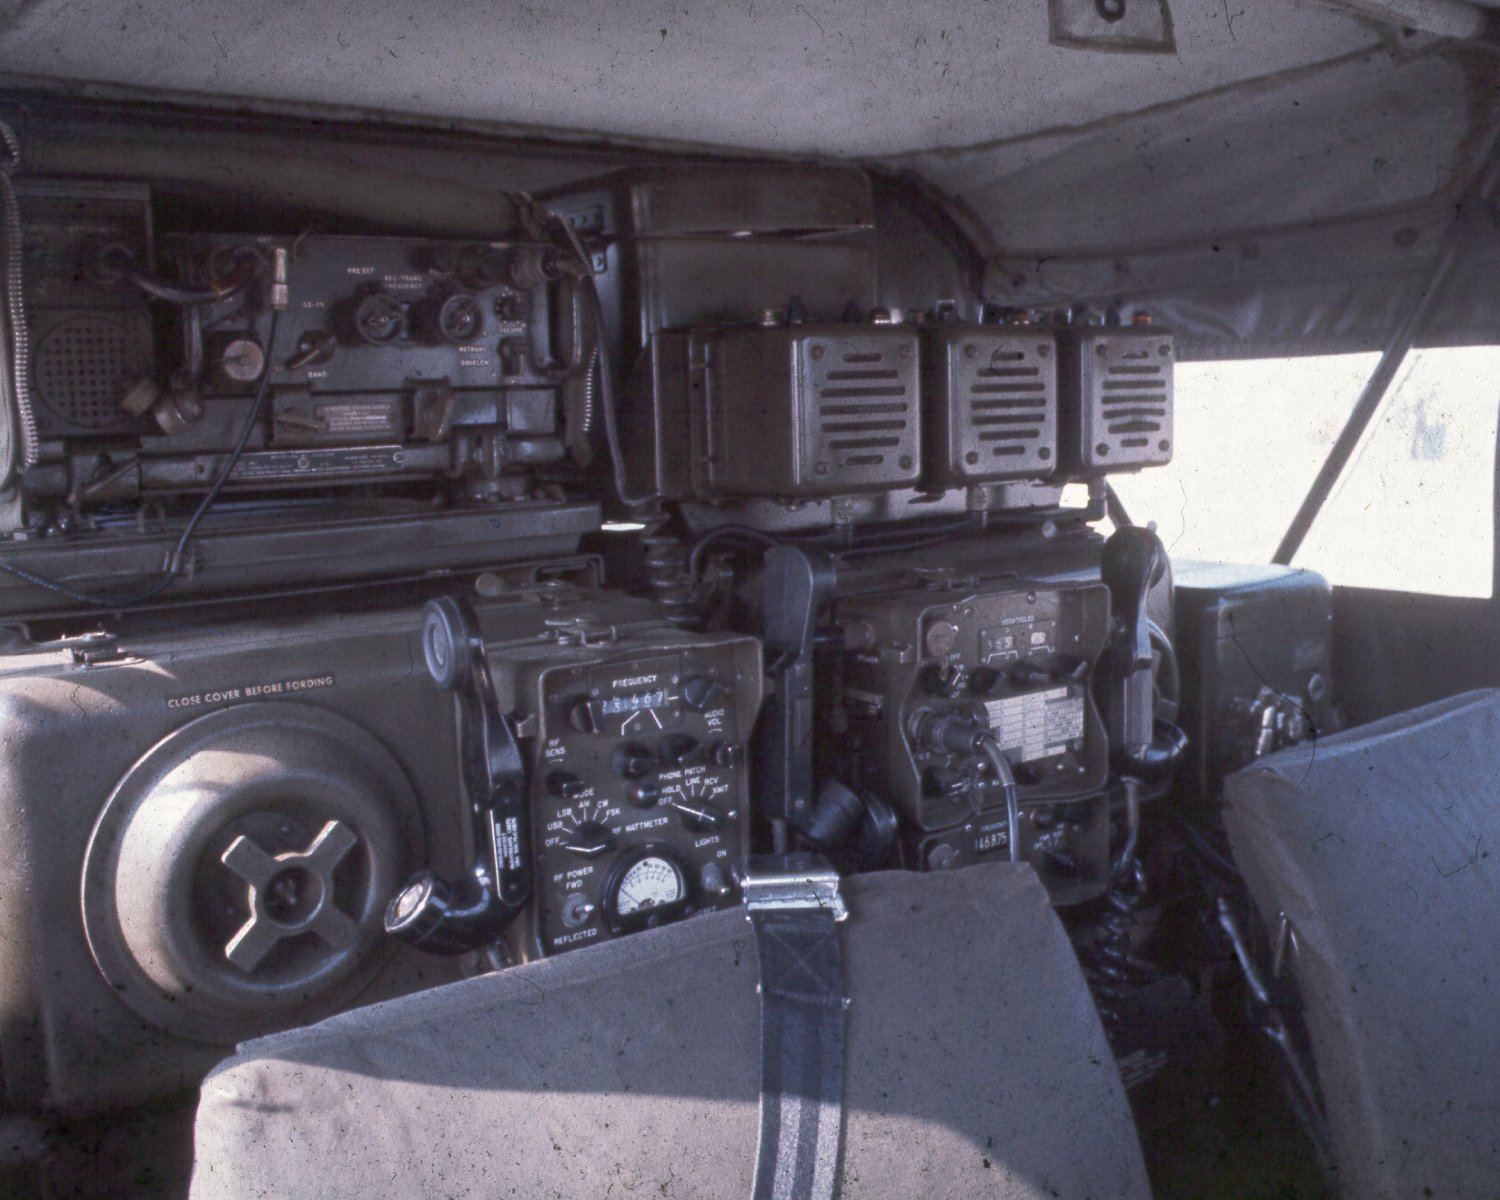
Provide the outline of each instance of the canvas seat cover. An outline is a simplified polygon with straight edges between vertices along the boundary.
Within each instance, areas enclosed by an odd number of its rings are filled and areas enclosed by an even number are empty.
[[[743,911],[727,911],[341,1015],[312,1027],[251,1042],[209,1076],[201,1091],[192,1195],[199,1200],[235,1197],[556,1196],[749,1197],[757,1142],[759,1046],[755,942]],[[845,889],[852,916],[840,927],[849,995],[842,1197],[1059,1197],[1122,1200],[1149,1195],[1136,1133],[1116,1069],[1069,943],[1030,867],[997,864],[948,874],[887,873],[849,879]]]
[[[1341,1191],[1362,1200],[1396,1197],[1490,1198],[1500,1194],[1500,852],[1500,691],[1467,693],[1270,757],[1227,780],[1225,818],[1234,854],[1263,916],[1274,925],[1283,911],[1291,921],[1296,947],[1292,960],[1324,1097]]]

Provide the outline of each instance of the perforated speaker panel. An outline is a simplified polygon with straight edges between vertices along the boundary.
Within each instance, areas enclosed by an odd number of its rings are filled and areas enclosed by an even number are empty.
[[[33,386],[39,405],[38,419],[44,433],[97,432],[129,432],[135,427],[135,419],[122,409],[121,400],[134,382],[144,374],[143,338],[150,335],[132,313],[103,311],[50,314],[34,331]]]

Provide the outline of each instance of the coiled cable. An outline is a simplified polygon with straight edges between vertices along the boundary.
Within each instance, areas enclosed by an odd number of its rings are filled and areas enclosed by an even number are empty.
[[[22,161],[19,138],[9,124],[0,121],[0,141],[4,144],[5,157],[0,162],[0,239],[3,243],[5,310],[10,338],[11,361],[9,375],[14,412],[19,432],[20,465],[23,470],[36,464],[39,451],[37,428],[30,387],[30,340],[25,309],[23,286],[23,229],[12,177]],[[3,476],[7,483],[14,470],[15,446],[10,446]]]
[[[636,516],[644,526],[641,539],[648,582],[653,598],[661,605],[665,619],[677,628],[694,629],[702,623],[697,606],[695,581],[688,569],[689,556],[681,540],[672,530],[670,516],[664,512],[659,501],[648,503]]]

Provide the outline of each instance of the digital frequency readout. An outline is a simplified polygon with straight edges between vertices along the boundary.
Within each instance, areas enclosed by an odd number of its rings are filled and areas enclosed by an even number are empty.
[[[611,697],[601,701],[601,712],[606,715],[617,715],[658,708],[666,705],[668,701],[667,692],[663,689],[624,694]]]

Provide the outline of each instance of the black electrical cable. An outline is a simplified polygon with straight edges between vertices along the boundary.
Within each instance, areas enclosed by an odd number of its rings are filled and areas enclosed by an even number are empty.
[[[260,275],[263,264],[259,254],[249,247],[240,247],[234,253],[236,267],[223,282],[204,288],[185,287],[158,279],[136,268],[134,256],[127,246],[112,244],[101,249],[98,260],[100,268],[119,273],[132,285],[153,298],[182,307],[195,307],[223,302],[239,294]]]
[[[251,435],[260,420],[268,393],[279,317],[279,312],[273,310],[266,342],[266,364],[250,411],[227,461],[185,525],[168,560],[162,577],[144,591],[128,596],[94,595],[38,574],[0,558],[0,570],[24,581],[84,604],[109,608],[133,607],[151,600],[164,593],[181,575],[188,545],[199,524],[215,502],[244,454]]]
[[[211,304],[230,298],[235,294],[232,290],[221,293],[213,289],[189,289],[161,282],[139,272],[132,272],[127,277],[130,283],[149,296],[182,307],[190,307]]]
[[[855,557],[919,549],[939,540],[975,531],[975,522],[971,516],[959,520],[939,525],[898,526],[866,531],[860,534],[846,526],[834,531],[807,531],[772,535],[749,526],[737,525],[720,526],[702,535],[694,544],[689,555],[688,569],[694,580],[701,574],[704,556],[710,545],[737,539],[749,545],[767,548],[780,544],[825,547],[835,547],[842,542],[848,543],[835,551],[842,557]]]
[[[690,550],[687,567],[689,575],[696,580],[701,575],[704,554],[712,544],[739,541],[747,548],[752,546],[767,549],[778,544],[778,539],[757,530],[738,526],[726,526],[710,531],[698,539]]]
[[[1006,806],[1010,862],[1021,862],[1020,847],[1019,797],[1018,787],[1009,763],[1005,757],[998,741],[993,734],[985,734],[980,740],[980,748],[990,763],[1001,786]]]
[[[23,470],[35,464],[38,456],[39,443],[31,390],[31,348],[24,293],[23,262],[24,232],[12,177],[22,161],[19,138],[8,124],[0,121],[0,143],[5,153],[0,159],[0,237],[4,251],[3,280],[5,323],[11,360],[6,380],[7,398],[17,422],[14,438],[6,435],[4,481],[9,483],[18,465]]]
[[[1243,884],[1243,877],[1233,862],[1215,847],[1200,829],[1196,828],[1188,818],[1178,815],[1173,815],[1173,824],[1188,840],[1196,852],[1212,867],[1225,877],[1233,881]]]

